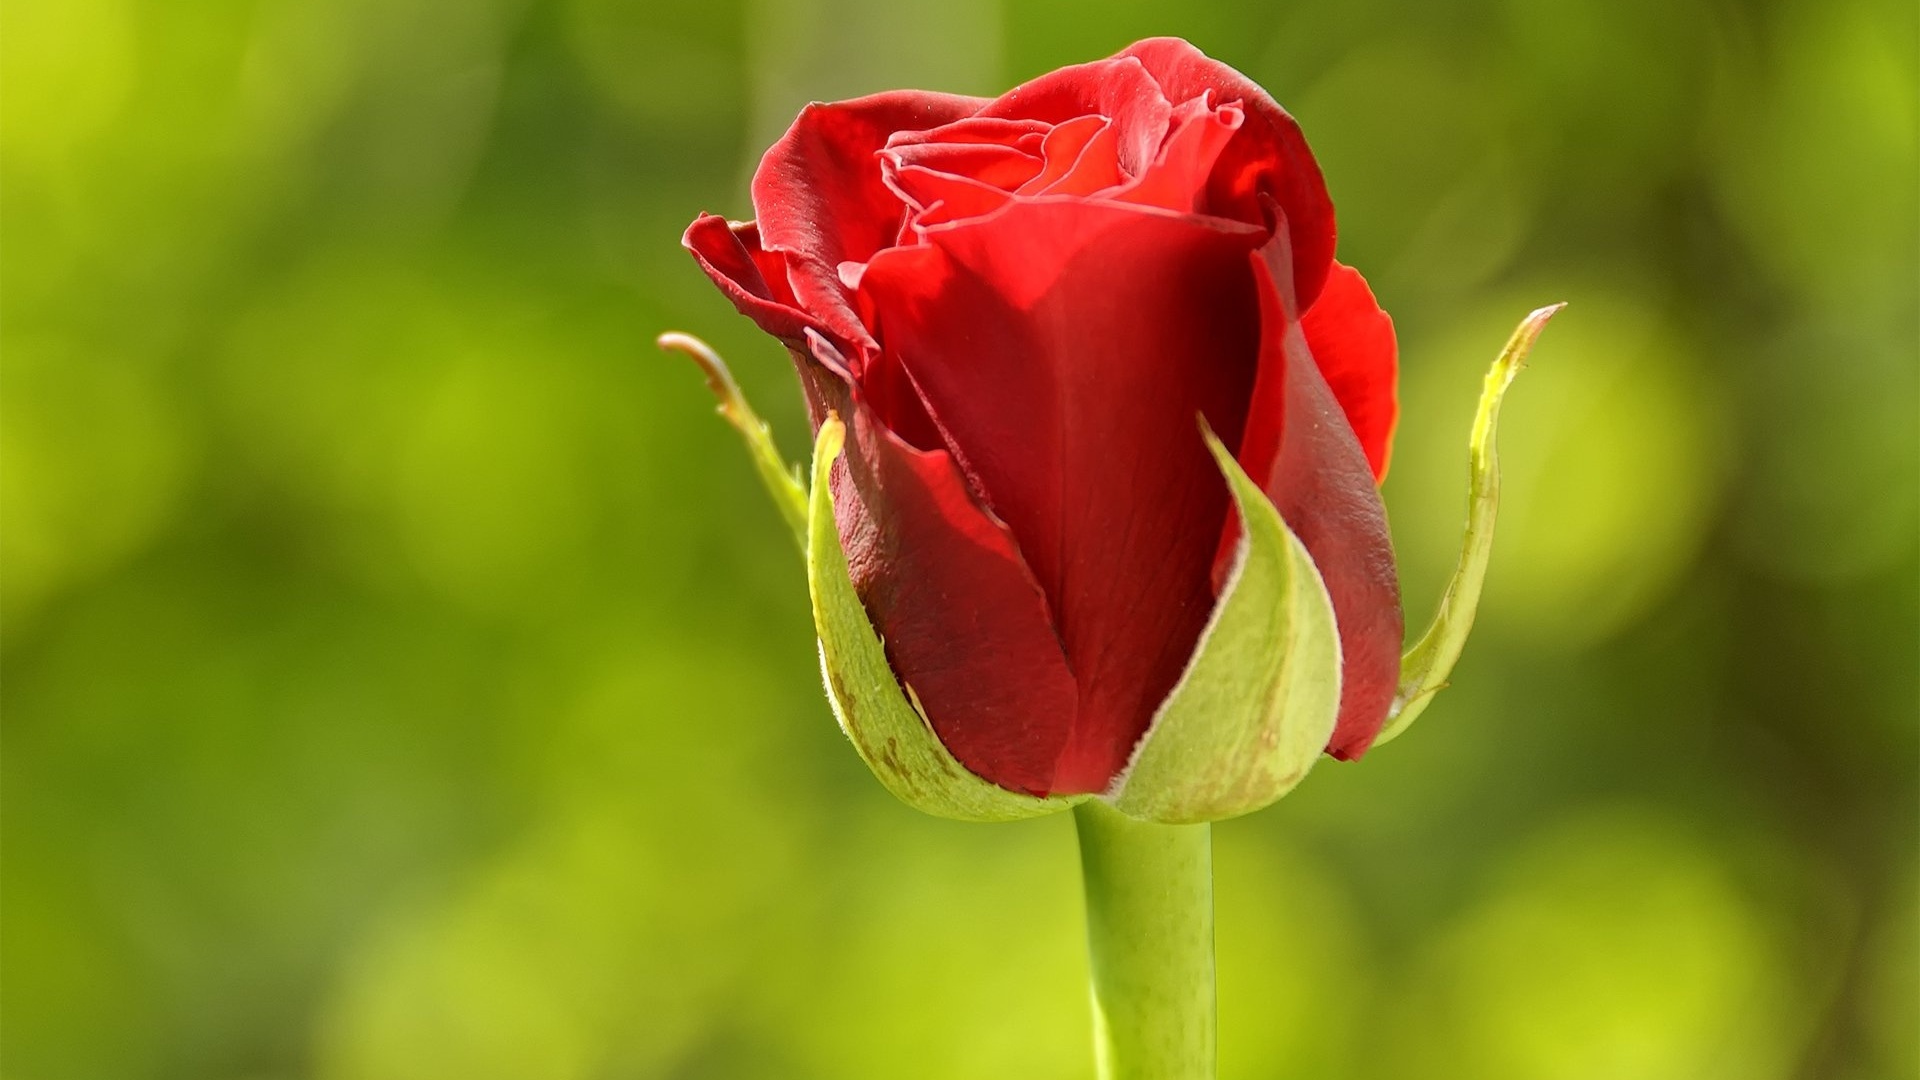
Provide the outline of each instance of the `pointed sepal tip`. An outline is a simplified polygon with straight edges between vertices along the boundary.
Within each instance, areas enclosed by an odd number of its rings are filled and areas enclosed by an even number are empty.
[[[1445,685],[1462,652],[1476,614],[1490,559],[1500,491],[1500,476],[1496,440],[1499,411],[1505,395],[1549,320],[1567,305],[1558,303],[1534,310],[1520,322],[1487,372],[1470,434],[1468,516],[1459,560],[1433,619],[1421,637],[1403,656],[1400,686],[1389,717],[1373,745],[1384,744],[1405,731]]]

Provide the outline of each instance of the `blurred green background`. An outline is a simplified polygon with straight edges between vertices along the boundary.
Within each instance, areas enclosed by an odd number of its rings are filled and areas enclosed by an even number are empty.
[[[1066,818],[990,828],[926,820],[890,800],[854,758],[821,699],[799,562],[693,369],[650,345],[669,327],[709,336],[797,456],[805,423],[784,355],[721,301],[677,244],[698,209],[745,217],[750,166],[803,102],[904,85],[986,93],[1153,33],[1180,33],[1264,83],[1305,125],[1341,211],[1343,257],[1366,270],[1401,331],[1405,417],[1387,495],[1416,624],[1450,568],[1463,509],[1465,433],[1484,365],[1525,310],[1569,299],[1507,407],[1508,504],[1481,627],[1451,688],[1411,735],[1354,766],[1326,762],[1290,799],[1217,830],[1224,1076],[1365,1080],[1906,1080],[1918,1072],[1917,438],[1916,9],[1901,0],[1350,0],[1344,3],[944,0],[7,0],[0,18],[0,527],[4,527],[4,1075],[11,1080],[592,1080],[653,1077],[1087,1077],[1090,1073],[1075,844]]]

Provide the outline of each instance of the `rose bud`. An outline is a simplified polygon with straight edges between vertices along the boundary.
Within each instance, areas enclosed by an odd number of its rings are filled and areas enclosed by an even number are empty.
[[[1220,819],[1266,806],[1297,783],[1321,752],[1356,759],[1443,683],[1472,617],[1491,523],[1493,376],[1476,431],[1476,529],[1436,626],[1402,672],[1403,613],[1379,485],[1397,415],[1394,328],[1358,272],[1335,261],[1334,209],[1295,121],[1253,82],[1178,39],[1150,39],[1106,60],[1054,71],[992,100],[906,90],[807,108],[762,160],[752,182],[755,222],[700,216],[684,243],[729,300],[792,353],[817,437],[810,493],[789,473],[716,358],[703,354],[726,413],[748,436],[764,477],[803,536],[827,688],[843,727],[879,778],[906,802],[949,817],[1004,818],[1045,812],[1097,795],[1134,817],[1174,823]],[[1500,390],[1547,313],[1504,356]],[[662,341],[701,354],[696,341]]]

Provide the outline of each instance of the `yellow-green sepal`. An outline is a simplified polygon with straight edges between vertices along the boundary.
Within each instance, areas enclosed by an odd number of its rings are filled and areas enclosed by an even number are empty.
[[[1293,789],[1319,758],[1332,734],[1340,703],[1341,653],[1331,599],[1311,557],[1267,497],[1210,430],[1204,438],[1227,481],[1242,523],[1242,537],[1232,571],[1186,670],[1157,713],[1126,768],[1103,798],[1118,810],[1137,819],[1174,824],[1220,820],[1262,809]]]
[[[1462,652],[1473,623],[1491,555],[1500,491],[1500,476],[1496,440],[1499,412],[1504,396],[1548,321],[1564,306],[1564,302],[1537,309],[1520,322],[1487,373],[1470,435],[1468,517],[1460,558],[1431,624],[1419,639],[1403,656],[1400,684],[1387,721],[1372,745],[1379,746],[1402,734],[1445,685]]]
[[[828,473],[844,446],[845,427],[837,417],[829,416],[819,429],[815,442],[807,533],[808,577],[826,691],[837,719],[865,763],[888,790],[910,806],[936,816],[968,821],[1001,821],[1035,817],[1066,809],[1088,796],[1040,798],[1008,791],[969,772],[944,746],[889,666],[881,641],[855,591],[833,515]]]

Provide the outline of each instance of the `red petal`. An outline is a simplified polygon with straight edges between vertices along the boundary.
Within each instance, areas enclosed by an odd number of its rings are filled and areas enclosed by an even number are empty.
[[[1035,119],[1059,125],[1089,114],[1109,118],[1116,133],[1119,165],[1128,176],[1140,176],[1154,159],[1167,132],[1172,106],[1156,81],[1138,61],[1124,56],[1054,70],[1007,92],[981,110],[983,116]]]
[[[1016,149],[1029,154],[1036,152],[1052,125],[1042,121],[980,116],[969,117],[931,129],[897,132],[888,139],[887,149],[931,144],[994,144]]]
[[[1291,224],[1294,261],[1291,276],[1303,306],[1312,306],[1331,265],[1335,248],[1334,211],[1318,167],[1296,122],[1257,84],[1229,66],[1212,59],[1181,38],[1155,38],[1136,43],[1120,55],[1138,59],[1155,78],[1169,101],[1183,102],[1211,91],[1215,102],[1241,104],[1247,120],[1221,154],[1208,188],[1208,212],[1244,221],[1262,221],[1261,196],[1272,196]]]
[[[1355,269],[1336,262],[1320,295],[1301,321],[1307,345],[1366,453],[1376,484],[1386,476],[1397,413],[1397,347],[1392,320],[1379,306],[1363,277]]]
[[[889,171],[890,182],[923,209],[913,215],[908,236],[902,238],[902,243],[911,243],[920,230],[965,218],[981,216],[999,208],[1013,197],[1008,191],[978,181],[910,166]]]
[[[1126,181],[1118,157],[1118,136],[1113,123],[1103,121],[1089,136],[1062,175],[1051,181],[1038,195],[1088,197],[1116,187]]]
[[[939,190],[941,197],[937,203],[914,216],[914,234],[967,217],[977,217],[1003,207],[1013,196],[997,188],[948,176],[948,183],[929,185],[929,190]]]
[[[787,253],[789,282],[799,305],[844,342],[871,345],[871,339],[852,311],[837,269],[844,262],[860,263],[896,241],[906,208],[884,185],[874,156],[895,133],[941,126],[975,113],[985,100],[917,91],[896,91],[830,104],[813,104],[804,109],[786,134],[767,151],[753,179],[752,194],[764,246]]]
[[[922,173],[962,178],[1010,192],[1020,187],[1040,171],[1042,163],[1040,158],[1006,146],[974,143],[916,145],[882,151],[882,158],[898,170],[915,169]],[[910,187],[907,193],[915,203],[924,207],[932,201],[913,194]]]
[[[1341,709],[1327,751],[1337,758],[1352,759],[1364,753],[1383,724],[1397,688],[1404,629],[1395,562],[1383,507],[1366,455],[1315,361],[1292,313],[1285,232],[1280,232],[1252,259],[1259,284],[1262,330],[1259,372],[1238,460],[1262,487],[1313,558],[1332,599],[1342,650]],[[1228,529],[1229,544],[1238,533]]]
[[[1007,524],[1049,601],[1079,691],[1077,719],[1052,781],[1055,793],[1105,789],[1183,669],[1214,603],[1208,569],[1229,497],[1196,427],[1200,414],[1229,441],[1239,437],[1258,350],[1258,307],[1245,261],[1265,230],[1113,203],[1016,201],[995,215],[927,231],[925,245],[884,251],[871,261],[860,288],[888,352],[902,359],[942,431],[992,509]]]
[[[831,479],[837,524],[855,585],[899,679],[914,694],[942,744],[970,771],[1004,788],[1042,795],[1051,790],[1056,761],[1072,727],[1076,694],[1041,592],[1006,529],[974,503],[949,453],[917,451],[892,435],[865,406],[855,401],[846,455],[835,466]]]
[[[943,437],[927,412],[918,390],[896,357],[876,351],[867,357],[859,382],[860,403],[864,410],[895,438],[915,450],[932,451],[945,449]],[[845,365],[844,359],[822,338],[816,335],[810,340],[813,354]],[[848,408],[844,403],[838,411],[847,412]]]
[[[683,237],[683,245],[729,300],[763,330],[795,347],[802,347],[804,331],[817,323],[799,308],[786,280],[784,260],[779,253],[762,250],[757,229],[753,222],[736,223],[704,212],[689,226]]]
[[[1206,185],[1219,156],[1243,122],[1243,110],[1231,105],[1215,110],[1203,96],[1185,102],[1174,109],[1173,128],[1153,165],[1131,186],[1111,196],[1120,201],[1139,203],[1187,213],[1204,211]]]
[[[1055,125],[1046,135],[1041,148],[1043,167],[1040,173],[1029,180],[1016,193],[1023,195],[1040,194],[1072,169],[1092,139],[1110,124],[1105,117],[1087,115]]]

